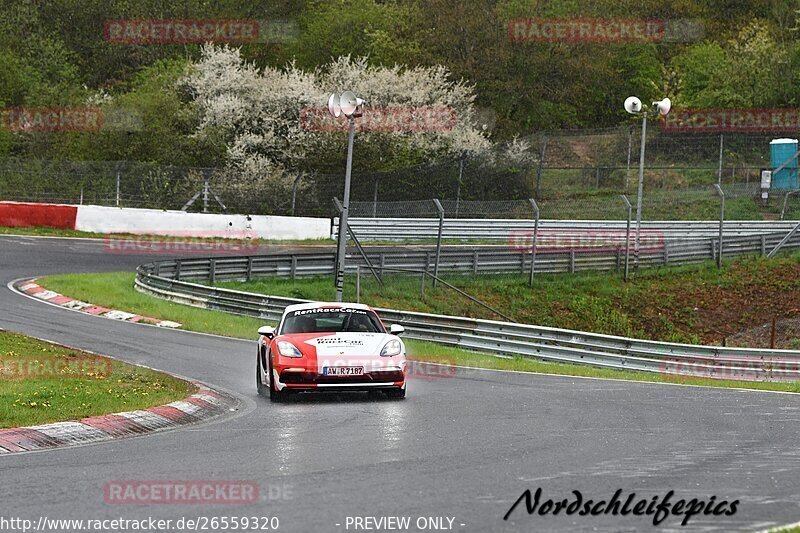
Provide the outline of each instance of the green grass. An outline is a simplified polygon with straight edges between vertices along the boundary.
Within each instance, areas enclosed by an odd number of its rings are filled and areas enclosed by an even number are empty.
[[[182,323],[185,330],[220,334],[232,337],[255,340],[257,328],[265,323],[253,318],[193,308],[168,302],[138,293],[133,288],[133,274],[125,273],[107,274],[86,274],[50,276],[39,280],[39,284],[51,290],[97,304],[118,309]],[[656,374],[623,371],[542,361],[521,356],[509,358],[474,352],[434,343],[406,339],[409,359],[470,367],[628,380],[648,382],[673,383],[735,388],[745,388],[789,392],[800,392],[800,383],[777,383],[726,381],[685,377],[674,377]],[[314,284],[330,290],[330,280],[309,280]],[[97,301],[94,296],[103,300]]]
[[[211,311],[174,303],[142,294],[134,289],[135,273],[102,273],[100,274],[67,274],[50,276],[40,279],[38,283],[56,292],[97,305],[181,323],[185,329],[241,338],[255,338],[257,330],[264,323],[256,319]]]
[[[144,409],[182,399],[193,393],[195,389],[193,385],[162,373],[41,341],[15,333],[0,330],[0,428],[6,428],[42,424],[132,410]]]

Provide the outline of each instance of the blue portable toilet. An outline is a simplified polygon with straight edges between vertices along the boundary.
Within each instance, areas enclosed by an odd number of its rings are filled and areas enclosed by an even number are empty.
[[[793,139],[784,138],[772,140],[770,144],[771,158],[771,163],[773,171],[772,177],[771,188],[781,190],[798,189],[798,158],[794,156],[798,153],[798,139]],[[785,164],[785,166],[777,173],[774,171]]]

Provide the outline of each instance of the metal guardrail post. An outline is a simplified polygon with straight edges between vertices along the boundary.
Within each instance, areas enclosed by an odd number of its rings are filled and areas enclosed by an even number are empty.
[[[180,280],[181,270],[181,259],[180,261],[179,259],[175,261],[175,274],[174,279],[176,280]]]
[[[361,269],[360,265],[356,265],[356,303],[360,303],[361,283]]]
[[[458,219],[461,199],[461,191],[463,174],[464,164],[467,152],[466,151],[462,151],[459,158],[459,168],[457,186],[455,211],[454,218]]]
[[[725,200],[725,195],[722,189],[719,184],[714,184],[716,191],[720,198],[720,210],[719,233],[719,250],[717,256],[717,265],[720,269],[722,265],[723,253],[723,230],[724,222]]]
[[[436,250],[436,255],[434,269],[433,287],[436,287],[438,276],[442,242],[444,218],[445,212],[441,203],[438,199],[432,199],[439,213],[439,221]]]
[[[373,206],[372,214],[373,218],[377,218],[377,211],[378,189],[378,185],[379,181],[376,177],[374,184]]]
[[[297,190],[299,182],[304,176],[302,173],[295,178],[293,182],[291,196],[291,216],[295,216],[296,196]]]
[[[794,190],[796,191],[791,191],[787,192],[784,196],[784,200],[782,209],[780,217],[780,220],[783,221],[784,219],[789,197],[793,195],[800,194],[800,190]]]
[[[290,279],[294,280],[296,278],[297,270],[297,256],[294,254],[291,255],[290,274]]]
[[[209,178],[207,174],[204,177],[204,181],[202,193],[203,199],[202,198],[203,204],[203,213],[208,213],[209,196],[209,192],[210,188],[209,183]]]
[[[121,170],[125,165],[127,161],[122,161],[117,164],[115,171],[116,177],[115,204],[115,206],[118,207],[120,206],[120,194],[121,174]]]
[[[426,271],[423,270],[421,273],[421,277],[420,294],[421,298],[424,298],[425,288],[425,281]]]
[[[711,259],[716,262],[717,260],[717,238],[712,237],[710,239],[711,255]]]
[[[341,301],[345,274],[344,270],[345,268],[346,242],[348,233],[344,223],[347,223],[347,218],[343,204],[334,196],[333,203],[339,214],[339,222],[337,234],[337,243],[334,274],[334,285],[336,289],[336,301]]]
[[[541,198],[541,183],[543,168],[545,163],[546,149],[547,148],[548,138],[545,136],[543,139],[542,144],[540,150],[539,159],[536,176],[536,198]]]
[[[246,279],[247,281],[251,281],[253,276],[252,277],[253,265],[253,257],[249,255],[247,262]]]
[[[770,347],[770,349],[775,349],[777,319],[774,315],[771,324]]]
[[[626,195],[621,195],[626,207],[627,215],[625,247],[624,281],[628,282],[629,278],[630,249],[631,222],[632,218],[632,205]]]
[[[534,280],[536,258],[537,246],[538,229],[540,217],[540,210],[534,198],[530,198],[529,201],[534,211],[534,227],[531,251],[531,262],[529,276],[529,285],[532,289]]]
[[[628,126],[628,139],[627,160],[625,182],[625,194],[627,194],[629,190],[630,172],[631,159],[632,147],[632,126]]]
[[[216,281],[216,260],[214,259],[210,259],[209,262],[209,281],[210,285],[214,285]]]
[[[637,196],[636,221],[636,231],[634,247],[634,273],[638,273],[640,246],[643,193],[645,158],[646,140],[646,135],[648,114],[646,110],[643,114],[640,150],[639,177],[638,181]]]

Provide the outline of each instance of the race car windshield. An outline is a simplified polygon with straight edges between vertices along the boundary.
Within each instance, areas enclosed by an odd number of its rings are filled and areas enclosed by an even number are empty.
[[[286,315],[280,334],[310,333],[349,332],[376,333],[385,332],[375,313],[367,310],[339,308],[322,308],[295,311]]]

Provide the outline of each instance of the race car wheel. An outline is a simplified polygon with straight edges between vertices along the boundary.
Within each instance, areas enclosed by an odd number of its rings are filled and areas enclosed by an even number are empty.
[[[270,380],[269,389],[269,397],[271,401],[275,402],[279,402],[285,399],[286,393],[278,390],[277,389],[274,382],[274,376],[272,364],[272,356],[267,357],[268,362],[269,376]]]
[[[397,388],[395,389],[391,389],[385,390],[386,396],[391,399],[401,399],[405,398],[406,392],[406,388]]]
[[[264,385],[262,377],[261,358],[262,360],[261,354],[259,353],[256,360],[256,385],[257,391],[259,395],[265,395],[267,391],[267,387]]]

